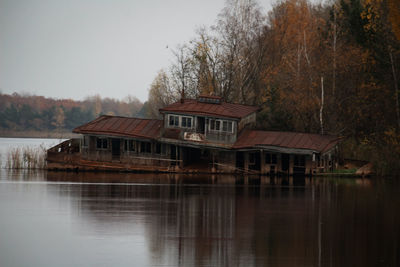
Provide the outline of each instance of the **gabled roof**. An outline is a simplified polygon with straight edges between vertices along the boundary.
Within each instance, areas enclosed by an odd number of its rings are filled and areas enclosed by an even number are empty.
[[[250,148],[257,146],[280,147],[284,148],[297,149],[303,149],[310,150],[321,153],[327,151],[339,142],[339,138],[335,136],[315,134],[304,133],[286,132],[264,131],[246,130],[239,136],[233,147],[237,149]]]
[[[197,100],[191,99],[185,99],[183,102],[179,101],[168,106],[160,109],[160,112],[173,112],[178,113],[199,115],[208,116],[223,117],[240,119],[260,110],[258,107],[245,105],[222,102],[218,104],[212,103],[201,102]]]
[[[111,136],[132,137],[152,139],[157,139],[160,135],[161,130],[163,122],[160,120],[149,119],[129,118],[127,117],[109,116],[104,115],[88,123],[78,127],[73,130],[74,133],[86,134],[107,135]]]

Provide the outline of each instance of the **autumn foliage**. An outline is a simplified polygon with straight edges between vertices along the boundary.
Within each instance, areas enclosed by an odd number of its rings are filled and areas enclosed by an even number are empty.
[[[261,106],[262,110],[258,117],[258,128],[270,130],[286,130],[340,135],[357,144],[344,156],[375,161],[378,169],[382,161],[398,170],[400,165],[400,122],[399,99],[400,53],[400,6],[398,0],[339,0],[323,4],[302,0],[286,0],[277,2],[269,13],[262,11],[256,1],[230,0],[220,14],[214,27],[197,29],[197,37],[175,50],[176,60],[169,69],[161,71],[150,88],[148,105],[153,108],[152,116],[156,116],[158,108],[180,98],[180,94],[183,89],[186,97],[192,97],[201,93],[220,95],[227,101]]]
[[[69,132],[74,128],[89,121],[102,114],[126,116],[135,116],[142,107],[142,103],[135,97],[128,97],[122,101],[108,98],[103,99],[99,96],[88,97],[82,101],[77,101],[69,99],[58,99],[46,98],[42,96],[21,95],[15,93],[11,95],[0,94],[0,130],[8,133],[24,131],[62,131]]]

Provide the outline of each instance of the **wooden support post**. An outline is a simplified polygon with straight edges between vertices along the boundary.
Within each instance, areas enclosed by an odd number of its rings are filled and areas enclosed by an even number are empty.
[[[294,155],[290,154],[288,155],[289,157],[289,175],[293,175],[294,159]]]
[[[243,152],[244,160],[244,168],[245,172],[248,172],[249,168],[249,153],[247,152]]]
[[[265,174],[267,172],[266,168],[265,159],[265,154],[263,150],[260,150],[260,168],[261,174]]]

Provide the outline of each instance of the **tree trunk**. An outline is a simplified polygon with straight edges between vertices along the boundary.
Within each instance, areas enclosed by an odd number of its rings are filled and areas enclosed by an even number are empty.
[[[393,51],[389,50],[389,54],[391,62],[393,77],[394,81],[395,93],[396,107],[397,125],[398,129],[400,129],[400,118],[399,101],[399,92],[397,78],[394,64],[392,52]]]
[[[324,100],[324,90],[323,77],[321,77],[321,99],[320,112],[319,116],[320,114],[320,120],[321,134],[324,134],[323,120],[323,116]]]
[[[336,85],[336,52],[337,34],[336,15],[336,5],[334,5],[334,14],[333,37],[333,66],[332,89],[332,93],[333,97],[335,97]]]

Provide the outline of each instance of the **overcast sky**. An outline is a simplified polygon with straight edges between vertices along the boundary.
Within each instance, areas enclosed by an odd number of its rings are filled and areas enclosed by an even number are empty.
[[[200,26],[209,26],[215,23],[218,14],[224,6],[226,0],[17,0],[0,0],[0,92],[9,94],[14,92],[41,95],[48,97],[82,99],[90,95],[98,94],[102,97],[109,97],[121,99],[129,95],[137,96],[142,102],[147,99],[149,86],[160,69],[169,67],[173,59],[171,50],[195,37],[195,30]],[[270,6],[270,0],[263,0],[259,3],[267,10]]]

